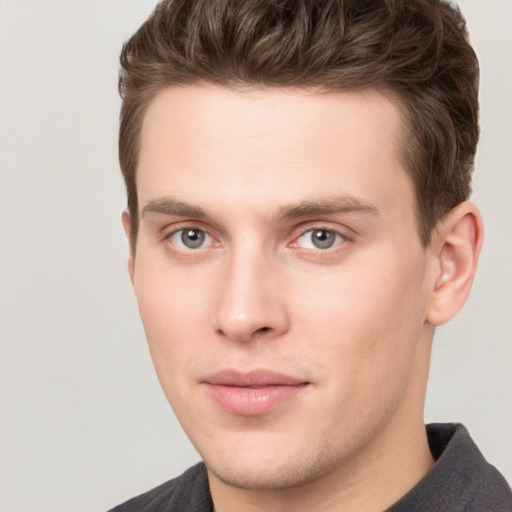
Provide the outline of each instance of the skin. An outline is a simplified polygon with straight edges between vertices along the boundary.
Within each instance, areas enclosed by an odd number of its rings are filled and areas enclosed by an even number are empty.
[[[467,298],[481,242],[481,223],[477,208],[467,201],[452,211],[434,231],[430,247],[422,247],[418,233],[413,185],[400,160],[401,118],[395,104],[376,91],[321,93],[289,89],[235,91],[207,84],[162,90],[151,103],[144,119],[137,179],[140,228],[128,265],[156,372],[175,414],[207,465],[212,495],[217,512],[236,510],[381,510],[393,504],[419,481],[434,464],[425,437],[423,407],[434,326],[451,319]],[[225,368],[244,372],[268,368],[308,383],[298,395],[265,414],[250,416],[225,411],[206,391],[204,379]],[[204,235],[204,243],[196,248],[186,247],[181,236],[185,228]],[[323,230],[335,239],[331,248],[317,248],[311,230]],[[128,236],[131,222],[125,213],[123,220]]]

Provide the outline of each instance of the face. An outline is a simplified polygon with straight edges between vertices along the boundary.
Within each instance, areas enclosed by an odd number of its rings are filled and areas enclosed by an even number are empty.
[[[144,120],[137,180],[140,225],[131,274],[153,361],[164,392],[183,427],[215,477],[236,486],[255,489],[283,488],[309,482],[333,472],[352,469],[399,438],[413,423],[422,424],[421,412],[432,332],[425,321],[429,294],[429,255],[421,246],[416,222],[413,186],[399,159],[400,116],[394,105],[377,91],[318,93],[288,89],[237,91],[206,85],[167,89],[154,98]]]

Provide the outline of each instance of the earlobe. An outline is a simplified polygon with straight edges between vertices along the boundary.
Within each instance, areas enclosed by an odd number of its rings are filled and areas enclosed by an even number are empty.
[[[483,229],[481,215],[477,207],[471,201],[465,201],[450,211],[434,230],[431,244],[436,264],[433,278],[432,293],[428,308],[427,321],[432,325],[437,326],[445,323],[455,316],[463,306],[469,296],[483,239]]]
[[[131,222],[129,213],[125,210],[122,214],[122,221],[123,227],[126,237],[130,244],[130,251],[128,260],[127,265],[130,278],[133,285],[134,279],[134,270],[135,272],[134,263],[134,258],[133,249],[130,242],[131,238]]]

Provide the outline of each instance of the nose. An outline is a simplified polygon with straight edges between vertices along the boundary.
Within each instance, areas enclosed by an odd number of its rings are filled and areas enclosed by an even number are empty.
[[[271,260],[254,252],[234,255],[226,266],[220,284],[220,295],[215,308],[214,321],[214,329],[217,333],[234,341],[245,342],[257,339],[266,339],[275,338],[286,332],[289,327],[289,314],[287,309],[284,291],[277,278],[279,271],[276,264],[272,264]]]

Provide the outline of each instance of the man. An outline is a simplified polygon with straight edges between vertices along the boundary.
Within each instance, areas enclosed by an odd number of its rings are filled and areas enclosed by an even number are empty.
[[[128,192],[128,209],[122,220],[131,245],[129,269],[156,372],[174,412],[204,461],[179,477],[117,507],[115,511],[253,511],[512,510],[512,495],[503,477],[485,461],[462,425],[424,425],[423,408],[434,329],[456,315],[468,297],[482,241],[482,221],[477,207],[468,200],[478,133],[478,65],[459,12],[439,0],[308,1],[304,0],[179,0],[162,2],[122,50],[120,88],[123,99],[120,134],[120,161]]]

